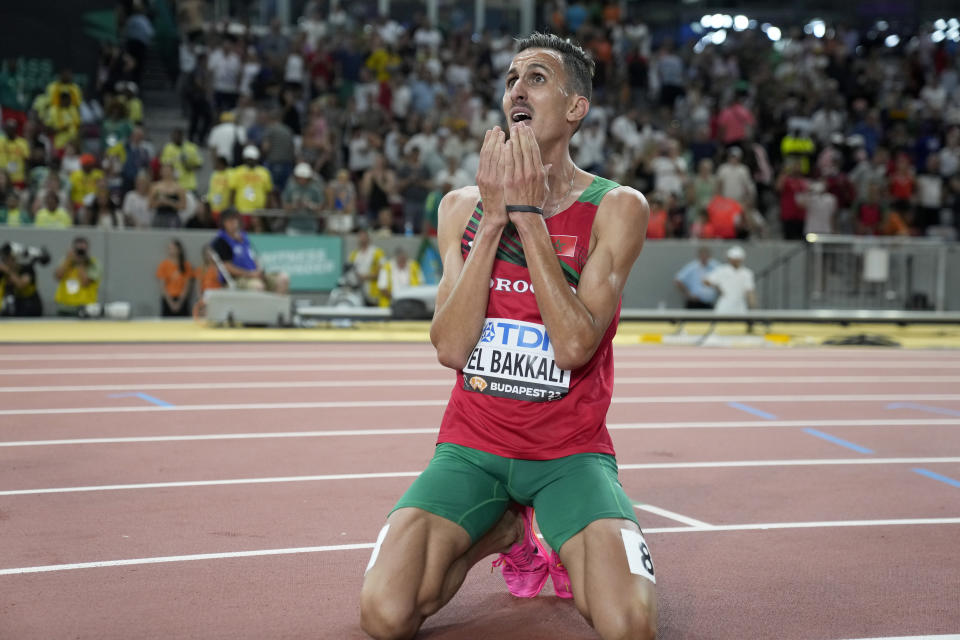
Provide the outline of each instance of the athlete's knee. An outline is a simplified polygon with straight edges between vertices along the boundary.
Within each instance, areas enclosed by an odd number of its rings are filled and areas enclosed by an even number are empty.
[[[360,609],[361,627],[368,635],[377,640],[407,640],[414,637],[421,623],[415,604],[407,599],[398,598],[382,591],[374,586],[368,587],[366,583],[361,593]]]
[[[632,607],[620,609],[609,607],[601,612],[594,612],[592,619],[592,624],[603,640],[653,640],[656,636],[656,623],[653,615],[644,607]]]

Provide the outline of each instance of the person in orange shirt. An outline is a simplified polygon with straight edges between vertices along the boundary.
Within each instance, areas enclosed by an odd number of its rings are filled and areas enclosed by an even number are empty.
[[[736,200],[717,194],[710,201],[707,206],[707,216],[715,237],[726,239],[733,239],[737,237],[737,231],[741,221],[742,207]]]
[[[664,200],[662,196],[658,194],[652,194],[649,199],[650,211],[646,235],[646,239],[662,239],[667,237],[668,215]]]
[[[192,265],[186,260],[183,246],[179,240],[174,239],[169,243],[167,251],[167,258],[158,265],[156,275],[161,285],[161,304],[162,316],[166,317],[189,316],[191,308],[187,303],[191,296],[192,283],[194,272]]]

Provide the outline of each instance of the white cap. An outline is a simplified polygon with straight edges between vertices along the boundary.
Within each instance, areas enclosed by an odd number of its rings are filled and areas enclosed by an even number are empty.
[[[260,156],[259,150],[254,145],[249,145],[244,148],[242,155],[243,158],[246,159],[258,160]]]
[[[727,254],[727,258],[731,260],[741,260],[745,259],[745,252],[741,246],[737,245],[728,249]]]
[[[306,179],[312,177],[312,170],[309,164],[302,162],[297,164],[293,172],[294,176],[298,178]]]

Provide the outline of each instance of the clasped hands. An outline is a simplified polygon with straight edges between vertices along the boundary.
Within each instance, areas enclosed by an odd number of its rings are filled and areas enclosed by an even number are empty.
[[[505,133],[499,126],[487,131],[482,145],[477,175],[477,184],[483,204],[484,218],[493,223],[505,224],[508,220],[518,225],[540,217],[548,193],[547,178],[550,165],[544,166],[541,161],[539,147],[531,127],[523,123],[515,123],[510,128],[510,140],[506,139]],[[508,211],[507,206],[531,210]]]

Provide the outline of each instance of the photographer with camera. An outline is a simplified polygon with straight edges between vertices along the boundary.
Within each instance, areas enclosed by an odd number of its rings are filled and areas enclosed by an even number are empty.
[[[89,243],[86,238],[79,236],[73,240],[71,248],[55,270],[55,276],[59,282],[55,296],[58,307],[57,311],[58,315],[85,315],[86,306],[97,302],[101,271],[100,262],[89,254]]]
[[[46,249],[26,248],[16,244],[4,243],[0,248],[0,314],[8,316],[27,317],[41,316],[43,314],[42,303],[36,285],[35,263],[48,264],[50,259]]]

